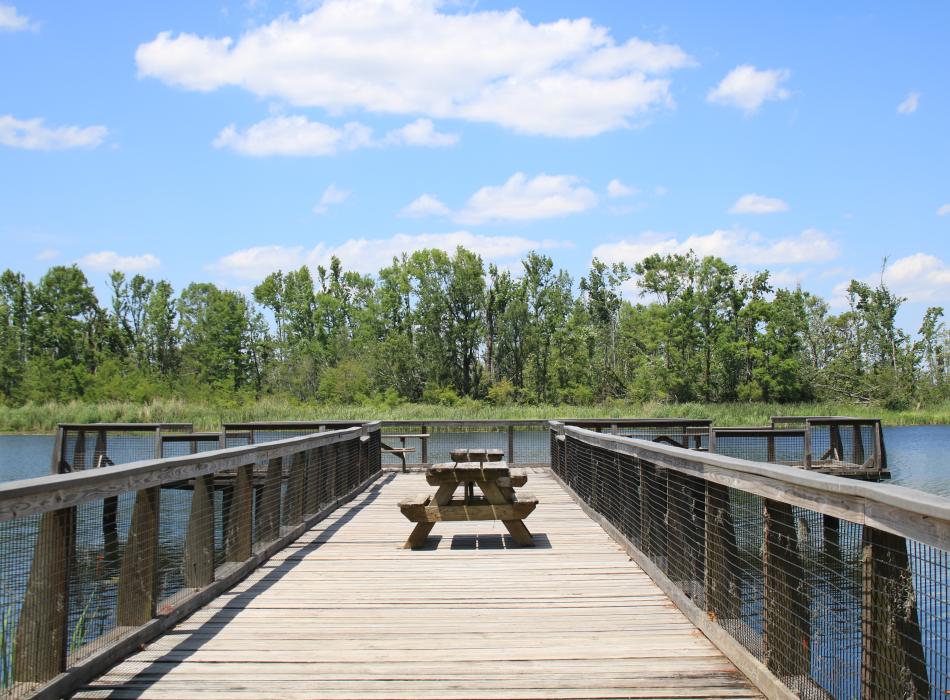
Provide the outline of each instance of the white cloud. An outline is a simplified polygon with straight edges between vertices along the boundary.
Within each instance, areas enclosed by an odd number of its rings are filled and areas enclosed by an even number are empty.
[[[933,255],[922,253],[917,253],[896,260],[887,266],[884,272],[884,281],[893,292],[912,301],[950,301],[950,265]]]
[[[138,256],[122,256],[113,251],[103,251],[88,254],[76,261],[82,267],[100,271],[106,271],[119,270],[127,272],[140,272],[159,267],[161,261],[155,256],[149,253]]]
[[[950,202],[940,207],[937,211],[937,216],[944,216],[950,214]]]
[[[314,205],[313,212],[317,214],[322,214],[327,212],[330,206],[341,204],[347,200],[351,193],[350,191],[339,189],[336,185],[331,183],[323,192],[317,205]]]
[[[709,92],[707,98],[709,102],[738,107],[750,115],[756,112],[766,100],[784,100],[789,98],[791,93],[780,85],[790,77],[790,73],[787,69],[759,70],[751,65],[740,65],[727,74],[718,85]]]
[[[910,92],[905,100],[900,103],[897,108],[897,112],[901,114],[912,114],[917,110],[919,103],[920,93],[916,92]]]
[[[789,208],[786,202],[781,199],[750,193],[740,197],[730,209],[728,213],[739,214],[766,214],[783,212],[788,211]]]
[[[455,145],[459,140],[459,135],[455,134],[438,132],[435,128],[432,121],[423,117],[400,128],[388,132],[385,138],[385,142],[400,145],[431,147],[445,147]]]
[[[8,114],[0,116],[0,144],[11,147],[32,150],[61,150],[73,148],[93,148],[99,146],[107,136],[108,130],[105,126],[97,125],[87,127],[69,126],[50,127],[44,126],[44,120],[39,118],[20,120]]]
[[[312,122],[302,115],[291,116],[274,116],[257,123],[240,133],[233,123],[220,132],[212,144],[217,148],[228,148],[244,155],[261,157],[274,155],[291,156],[328,156],[344,150],[351,150],[372,145],[372,129],[357,122],[349,122],[339,129],[320,122]]]
[[[43,250],[36,254],[35,259],[38,261],[46,261],[51,260],[56,258],[61,254],[57,249],[48,248]]]
[[[0,31],[23,31],[33,28],[29,18],[19,14],[15,6],[4,4],[0,4]]]
[[[424,193],[400,211],[400,216],[411,218],[420,218],[428,216],[446,216],[451,213],[449,208],[434,196]]]
[[[607,186],[607,193],[609,198],[623,198],[632,196],[638,194],[639,192],[638,188],[626,185],[618,179],[612,179]]]
[[[228,148],[244,155],[260,157],[271,156],[331,156],[339,152],[364,148],[396,145],[411,146],[440,147],[454,145],[459,139],[459,135],[438,132],[430,119],[420,119],[388,132],[382,140],[374,139],[372,128],[358,122],[349,122],[338,128],[322,122],[312,121],[301,115],[283,115],[277,114],[250,126],[242,132],[234,124],[230,124],[221,131],[212,143],[217,148]]]
[[[346,268],[367,274],[374,274],[391,263],[394,257],[426,248],[438,248],[453,254],[458,245],[477,253],[488,261],[502,261],[521,256],[532,250],[544,250],[571,247],[571,243],[547,239],[536,240],[512,236],[485,236],[463,231],[437,234],[400,234],[384,239],[352,238],[338,245],[319,244],[308,251],[302,246],[262,246],[236,251],[222,258],[207,269],[239,279],[256,281],[279,269],[294,269],[304,265],[327,265],[332,255],[340,258]]]
[[[750,265],[794,264],[820,262],[826,262],[837,257],[840,251],[839,246],[824,233],[815,229],[808,229],[796,236],[769,240],[756,233],[737,230],[717,230],[707,235],[694,235],[681,240],[674,234],[646,232],[636,238],[601,244],[594,248],[592,255],[606,262],[620,262],[633,263],[653,254],[684,254],[692,250],[699,256],[718,256],[731,263]]]
[[[494,221],[525,221],[557,217],[582,212],[597,205],[597,196],[588,188],[578,184],[578,178],[566,175],[550,176],[542,173],[529,180],[523,172],[513,174],[502,186],[484,186],[470,197],[465,206],[455,217],[458,222],[468,224],[478,224]]]
[[[285,14],[236,38],[165,32],[138,47],[136,57],[139,74],[192,90],[205,92],[236,85],[260,97],[275,98],[295,106],[320,107],[334,113],[354,110],[489,122],[524,133],[571,137],[592,135],[633,125],[649,110],[672,105],[667,74],[695,63],[678,45],[652,43],[633,38],[619,45],[608,30],[585,18],[533,24],[516,11],[443,11],[439,0],[328,0],[298,17]]]

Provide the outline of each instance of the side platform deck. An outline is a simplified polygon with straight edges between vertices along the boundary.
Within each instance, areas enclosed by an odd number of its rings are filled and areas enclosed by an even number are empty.
[[[205,700],[220,698],[757,698],[763,696],[679,611],[658,587],[543,469],[532,472],[526,487],[541,503],[526,523],[536,538],[534,549],[516,548],[500,522],[438,523],[424,550],[401,549],[411,526],[396,506],[401,499],[427,489],[423,475],[389,473],[215,601],[78,693],[75,698],[167,698]]]

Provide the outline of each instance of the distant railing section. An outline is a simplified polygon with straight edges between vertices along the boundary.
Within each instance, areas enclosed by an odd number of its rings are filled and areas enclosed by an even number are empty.
[[[650,442],[606,435],[554,422],[550,433],[552,469],[594,517],[601,521],[683,610],[761,688],[774,697],[793,695],[808,698],[945,698],[950,692],[950,500],[905,488],[864,483],[782,466],[758,463]],[[816,424],[830,427],[843,425],[827,421]]]
[[[340,503],[363,488],[380,474],[379,423],[368,423],[361,426],[224,449],[198,450],[212,439],[204,434],[164,434],[170,426],[150,426],[155,453],[177,454],[106,467],[105,454],[123,455],[123,440],[136,432],[105,424],[77,427],[65,426],[59,464],[67,463],[73,472],[0,484],[0,697],[22,697],[39,693],[58,698],[230,587]],[[141,433],[127,444],[144,450]],[[89,468],[89,454],[99,457],[99,468]]]
[[[550,463],[547,435],[547,422],[543,420],[432,420],[428,421],[388,420],[382,422],[381,444],[389,448],[412,448],[403,454],[408,464],[418,466],[451,461],[449,450],[464,448],[468,449],[489,448],[502,450],[510,464],[546,466]],[[242,444],[296,434],[324,427],[340,427],[351,423],[326,421],[268,423],[230,423],[223,426],[228,444]],[[383,453],[382,459],[385,466],[401,465],[401,460],[393,453]]]

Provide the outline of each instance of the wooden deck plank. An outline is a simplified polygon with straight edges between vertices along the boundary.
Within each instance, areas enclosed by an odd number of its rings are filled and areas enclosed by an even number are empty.
[[[397,503],[425,487],[423,474],[392,474],[311,530],[244,581],[73,697],[205,700],[220,698],[364,698],[402,700],[409,698],[760,698],[744,676],[679,612],[646,574],[541,470],[530,471],[531,490],[541,503],[531,517],[535,548],[516,547],[500,521],[440,522],[422,550],[401,549],[411,525],[400,514]]]

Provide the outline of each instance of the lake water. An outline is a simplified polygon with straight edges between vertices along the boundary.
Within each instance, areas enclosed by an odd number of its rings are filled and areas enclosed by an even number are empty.
[[[888,482],[950,497],[950,425],[933,426],[890,427],[883,430],[892,479]],[[49,474],[53,437],[48,435],[0,435],[0,482]],[[516,452],[523,454],[533,452],[528,445],[543,446],[547,435],[518,431],[516,441],[526,445],[516,444]],[[482,446],[505,447],[500,441],[498,445],[478,445]],[[435,445],[430,442],[430,451],[435,452]],[[505,438],[499,433],[499,441]]]

